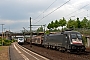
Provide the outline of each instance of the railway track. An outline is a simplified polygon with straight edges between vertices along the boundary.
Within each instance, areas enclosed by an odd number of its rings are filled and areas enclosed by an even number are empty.
[[[86,54],[82,53],[84,54],[80,54],[78,55],[73,53],[71,54],[66,52],[64,53],[54,50],[50,49],[48,49],[41,47],[33,45],[32,46],[31,48],[29,44],[23,44],[25,45],[21,45],[24,47],[35,52],[48,58],[51,60],[90,60],[90,51],[85,53]]]

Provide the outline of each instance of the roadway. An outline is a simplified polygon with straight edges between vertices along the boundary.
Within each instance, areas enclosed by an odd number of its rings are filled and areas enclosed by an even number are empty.
[[[27,49],[23,47],[16,42],[14,44],[13,42],[11,46],[10,47],[9,54],[10,52],[10,60],[49,60],[49,59],[38,54]]]

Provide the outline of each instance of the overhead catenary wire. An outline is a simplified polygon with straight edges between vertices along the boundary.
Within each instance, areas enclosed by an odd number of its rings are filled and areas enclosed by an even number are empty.
[[[63,6],[69,2],[70,0],[66,2],[60,6],[55,9],[45,16],[36,22],[35,24],[42,20],[43,19],[51,14]]]
[[[88,5],[85,5],[79,9],[75,11],[70,13],[71,14],[66,15],[65,17],[69,16],[74,13],[84,8],[90,4],[86,4]]]
[[[43,13],[49,9],[57,0],[55,0],[46,10],[45,9]]]
[[[56,0],[50,4],[49,7],[48,7],[39,15],[33,20],[35,20],[40,17],[43,13],[49,9],[57,0]]]

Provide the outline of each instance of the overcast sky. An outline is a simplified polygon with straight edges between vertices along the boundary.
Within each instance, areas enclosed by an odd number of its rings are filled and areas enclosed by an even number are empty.
[[[4,27],[5,28],[7,28],[4,30],[9,30],[9,29],[13,32],[17,32],[24,29],[22,28],[24,27],[28,30],[30,29],[28,28],[30,24],[29,25],[30,16],[32,19],[32,25],[42,25],[46,24],[46,25],[52,21],[58,20],[62,18],[63,17],[65,17],[66,20],[70,19],[68,18],[76,19],[78,16],[81,20],[84,17],[88,17],[86,18],[90,19],[90,0],[69,0],[71,1],[67,0],[0,0],[0,24],[5,24]],[[2,26],[0,26],[0,32],[2,32]],[[32,29],[36,29],[38,28],[34,28]],[[67,3],[65,2],[70,1]],[[63,5],[64,4],[66,5]]]

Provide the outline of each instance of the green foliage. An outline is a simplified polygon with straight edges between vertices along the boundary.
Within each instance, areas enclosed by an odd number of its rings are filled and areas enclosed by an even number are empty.
[[[54,24],[54,26],[56,29],[59,25],[59,23],[57,19]]]
[[[85,36],[82,36],[83,40],[84,41],[82,41],[85,46],[87,42],[87,41]]]
[[[0,47],[2,44],[2,40],[0,38]]]
[[[62,27],[62,31],[63,31],[63,26],[66,26],[66,21],[64,17],[62,18],[64,19],[60,19],[59,22],[59,26],[61,26]]]
[[[66,26],[66,21],[64,17],[62,18],[64,19],[60,19],[59,22],[59,26],[62,26],[60,27]]]
[[[47,26],[47,27],[51,33],[51,31],[54,32],[52,31],[56,32],[57,31],[58,27],[62,27],[63,31],[64,30],[68,28],[69,29],[73,29],[78,31],[82,33],[83,34],[88,34],[89,35],[90,34],[90,30],[86,30],[89,29],[90,29],[90,20],[88,20],[85,16],[81,21],[78,17],[76,20],[69,19],[68,21],[64,19],[66,18],[63,17],[63,19],[57,20],[54,21],[56,22],[51,21]],[[67,28],[63,29],[63,26]],[[61,29],[58,30],[59,32],[60,30]],[[66,22],[67,22],[67,23],[66,24]]]
[[[54,27],[54,23],[55,22],[51,21],[51,26],[50,26],[52,30]]]
[[[11,45],[12,41],[13,40],[4,40],[3,45],[6,46]]]
[[[49,29],[51,29],[51,24],[49,23],[47,27]]]
[[[42,26],[38,28],[37,31],[38,32],[43,32],[43,27]]]
[[[77,32],[78,30],[81,34],[90,35],[90,29],[89,29],[79,28],[81,29],[76,29]]]
[[[9,40],[3,39],[3,45],[5,46],[12,45],[10,44],[16,41],[14,40]],[[2,46],[2,39],[0,37],[0,46]]]
[[[88,20],[87,24],[87,28],[90,29],[90,20]]]
[[[84,18],[81,22],[81,27],[83,28],[87,28],[87,23],[88,21],[85,16]]]
[[[59,25],[57,24],[59,24],[57,20],[55,22],[51,21],[51,23],[49,23],[47,27],[49,30],[56,29]]]
[[[63,26],[66,26],[66,21],[64,17],[63,18],[63,19],[58,20],[60,21],[56,20],[54,21],[56,22],[50,21],[52,22],[48,24],[47,28],[51,30],[57,31],[57,28],[61,26],[63,30]]]
[[[50,34],[50,31],[48,30],[47,29],[45,34]]]
[[[70,19],[67,24],[67,28],[72,29],[70,28],[75,28],[77,24],[75,20],[72,20]]]
[[[81,24],[79,18],[77,18],[76,23],[76,28],[81,28]]]

